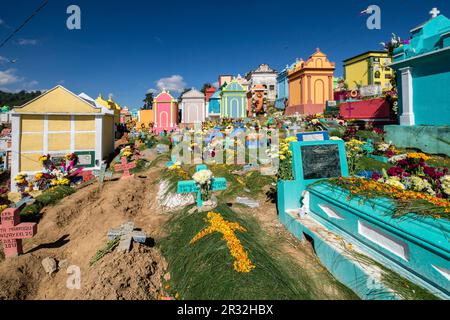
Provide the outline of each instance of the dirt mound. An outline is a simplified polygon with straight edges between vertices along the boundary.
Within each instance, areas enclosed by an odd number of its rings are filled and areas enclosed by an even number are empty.
[[[137,244],[129,254],[118,253],[116,252],[108,255],[93,266],[86,281],[91,286],[86,286],[82,295],[87,299],[104,300],[137,300],[156,299],[161,296],[165,295],[162,289],[162,279],[167,265],[158,250]]]
[[[157,244],[163,234],[162,227],[169,217],[168,215],[160,214],[155,202],[158,185],[153,183],[161,173],[155,168],[130,179],[107,182],[102,188],[97,184],[90,185],[61,201],[58,205],[44,209],[44,215],[38,226],[38,232],[35,237],[24,241],[24,255],[17,258],[0,261],[0,299],[153,299],[162,293],[162,277],[165,273],[166,263],[156,247],[151,248],[143,245],[134,244],[133,250],[129,253],[120,254],[115,252],[109,254],[92,267],[88,264],[90,260],[107,242],[107,233],[109,229],[118,227],[130,220]],[[80,268],[81,290],[69,290],[66,284],[70,275],[66,272],[68,266],[76,266]],[[51,276],[47,275],[40,261],[48,257],[60,261],[67,260],[67,264]]]

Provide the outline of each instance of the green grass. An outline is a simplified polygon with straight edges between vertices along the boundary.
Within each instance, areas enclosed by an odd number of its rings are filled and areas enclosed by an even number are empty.
[[[52,189],[45,191],[39,196],[35,198],[35,203],[24,208],[20,213],[23,218],[32,220],[38,218],[42,209],[47,206],[56,204],[62,199],[74,193],[76,191],[72,188],[67,186],[59,186]]]
[[[294,263],[279,251],[278,247],[274,246],[278,241],[268,241],[269,237],[259,226],[255,219],[247,216],[239,216],[226,206],[220,206],[214,211],[221,213],[225,220],[238,223],[247,229],[246,233],[236,232],[238,237],[256,268],[249,273],[238,273],[233,268],[233,259],[222,236],[216,233],[205,237],[191,246],[188,242],[200,231],[206,227],[205,217],[206,213],[187,214],[187,210],[176,213],[167,226],[169,236],[161,241],[160,246],[168,262],[171,275],[170,285],[173,294],[179,293],[181,299],[206,300],[242,300],[255,299],[268,300],[324,299],[324,294],[317,289],[316,283],[321,283],[323,274],[317,272],[317,277],[313,279],[298,265]],[[336,281],[334,284],[342,290],[342,296],[349,299],[356,299],[355,295]]]
[[[364,170],[377,171],[381,172],[383,168],[387,170],[393,165],[389,163],[384,163],[380,161],[371,158],[365,157],[363,157],[358,163],[357,168],[357,172]]]
[[[91,259],[89,263],[91,267],[95,264],[105,256],[110,253],[118,246],[120,241],[120,237],[117,237],[107,243],[104,248],[100,249]]]

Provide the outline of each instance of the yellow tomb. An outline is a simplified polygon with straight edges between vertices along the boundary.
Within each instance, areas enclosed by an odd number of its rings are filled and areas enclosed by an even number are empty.
[[[101,94],[99,94],[99,95],[95,101],[104,107],[110,110],[114,111],[114,121],[116,125],[120,123],[120,117],[122,108],[113,100],[111,95],[110,95],[108,100],[104,100]]]
[[[69,153],[76,153],[79,157],[81,166],[88,170],[99,169],[102,161],[114,151],[114,112],[100,105],[84,93],[77,95],[61,86],[57,86],[20,107],[15,107],[11,112],[12,134],[12,141],[11,190],[16,192],[14,178],[18,173],[23,172],[32,175],[42,170],[42,166],[38,159],[45,154],[49,154],[53,157],[63,157]]]
[[[344,78],[349,90],[355,90],[362,86],[377,85],[381,86],[383,91],[392,89],[391,80],[393,77],[393,71],[389,66],[393,60],[389,56],[388,52],[382,51],[370,51],[345,60],[344,61]]]
[[[152,129],[153,128],[154,120],[154,111],[152,110],[139,110],[138,113],[138,120],[136,125],[136,129],[139,130],[143,128],[148,129],[148,128]]]

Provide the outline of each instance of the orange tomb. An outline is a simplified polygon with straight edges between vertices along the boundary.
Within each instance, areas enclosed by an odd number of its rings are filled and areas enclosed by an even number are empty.
[[[286,110],[286,115],[292,115],[296,113],[310,115],[324,112],[326,101],[334,101],[333,84],[333,79],[335,67],[335,63],[329,61],[326,55],[318,49],[307,61],[299,60],[288,73],[289,87],[289,95],[288,106]]]

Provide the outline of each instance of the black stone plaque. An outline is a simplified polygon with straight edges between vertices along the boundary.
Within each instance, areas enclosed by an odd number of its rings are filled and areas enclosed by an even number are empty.
[[[305,180],[322,179],[340,177],[341,175],[341,167],[339,149],[338,145],[334,144],[330,144],[326,145],[301,146],[302,156],[302,162],[304,178]]]

